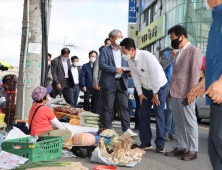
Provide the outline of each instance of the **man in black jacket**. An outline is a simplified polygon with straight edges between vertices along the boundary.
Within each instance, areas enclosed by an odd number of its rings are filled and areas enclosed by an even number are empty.
[[[51,61],[51,69],[53,80],[52,86],[55,91],[55,96],[60,95],[61,97],[62,93],[64,98],[65,98],[66,102],[70,104],[71,103],[70,94],[70,88],[74,87],[74,82],[73,77],[71,71],[70,59],[69,58],[70,50],[67,48],[63,48],[61,51],[61,55]]]

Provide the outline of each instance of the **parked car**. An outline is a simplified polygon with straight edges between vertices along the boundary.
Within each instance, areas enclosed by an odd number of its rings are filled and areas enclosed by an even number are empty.
[[[210,106],[208,105],[206,105],[206,98],[205,96],[201,98],[198,97],[195,101],[196,101],[196,114],[198,123],[200,123],[202,119],[209,119],[210,117]]]

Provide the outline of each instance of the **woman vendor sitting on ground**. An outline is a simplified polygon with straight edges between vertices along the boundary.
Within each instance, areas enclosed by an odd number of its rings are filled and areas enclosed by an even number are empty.
[[[31,132],[30,133],[31,136],[35,136],[36,134],[39,136],[63,136],[64,138],[64,143],[66,143],[71,137],[71,131],[68,130],[59,122],[51,108],[47,106],[43,106],[49,101],[50,96],[49,94],[52,90],[52,86],[45,88],[41,86],[37,86],[34,90],[32,94],[32,99],[33,99],[35,103],[32,107],[30,111],[29,118],[29,127]],[[53,124],[56,128],[56,129],[52,127]]]

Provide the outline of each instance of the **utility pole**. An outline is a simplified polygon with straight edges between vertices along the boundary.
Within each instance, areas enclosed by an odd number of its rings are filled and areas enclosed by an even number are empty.
[[[33,101],[31,95],[34,89],[38,86],[40,86],[41,80],[42,56],[42,21],[41,8],[41,4],[43,0],[24,0],[23,24],[22,28],[21,49],[20,54],[19,75],[18,88],[15,119],[28,119],[30,110],[32,106]],[[51,12],[51,0],[48,0],[47,6]],[[49,18],[47,22],[49,26]]]
[[[66,47],[65,42],[65,38],[68,38],[66,37],[68,36],[64,37],[64,45],[63,43],[64,49]]]

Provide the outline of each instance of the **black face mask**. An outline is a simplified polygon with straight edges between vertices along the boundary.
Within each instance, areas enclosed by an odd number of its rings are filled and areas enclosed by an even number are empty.
[[[176,39],[171,41],[171,45],[173,49],[178,49],[179,46],[182,41],[183,40],[179,41],[179,38],[181,37],[179,37]]]

